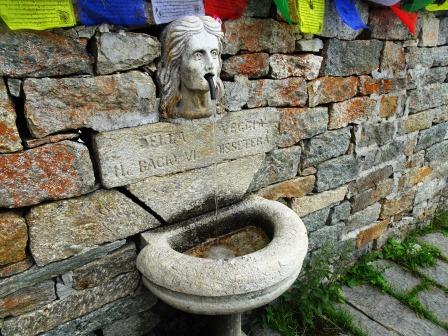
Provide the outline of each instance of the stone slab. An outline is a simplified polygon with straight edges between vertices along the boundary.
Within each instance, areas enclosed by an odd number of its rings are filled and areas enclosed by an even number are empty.
[[[347,226],[348,230],[352,230],[364,227],[373,223],[378,219],[381,209],[381,203],[376,203],[366,208],[351,215],[348,220]]]
[[[436,233],[431,233],[419,238],[421,240],[425,242],[433,245],[439,248],[444,256],[448,258],[448,237],[443,234],[439,232],[434,232]]]
[[[271,78],[280,79],[291,77],[302,77],[308,80],[316,79],[318,77],[323,57],[312,54],[289,55],[279,54],[275,54],[269,57],[270,76]]]
[[[246,193],[251,182],[264,160],[264,154],[260,154],[224,162],[204,168],[196,169],[185,172],[160,177],[154,176],[127,186],[126,188],[135,196],[143,202],[166,221],[170,223],[191,217],[226,206],[241,200]]]
[[[315,175],[308,175],[310,176],[300,177],[271,185],[258,191],[258,195],[267,199],[273,200],[277,200],[281,198],[298,198],[306,195],[312,192],[314,187],[315,179]]]
[[[305,79],[298,77],[289,77],[291,78],[277,79],[279,80],[271,79],[262,79],[250,81],[247,105],[248,108],[252,108],[265,106],[278,107],[297,107],[306,105],[307,97],[307,87]]]
[[[29,257],[25,259],[16,263],[5,265],[7,266],[0,267],[0,278],[6,278],[25,271],[29,269],[34,263],[31,257]]]
[[[448,83],[439,83],[425,86],[408,92],[408,100],[407,102],[410,114],[418,112],[424,110],[440,106],[446,104],[448,100]]]
[[[0,298],[12,293],[22,288],[33,286],[44,281],[69,271],[75,268],[80,267],[117,249],[125,244],[126,240],[120,240],[94,248],[64,260],[51,263],[43,267],[35,266],[21,273],[0,280]]]
[[[52,200],[78,196],[93,190],[95,179],[89,152],[85,145],[68,141],[64,141],[59,143],[46,145],[18,153],[0,155],[0,177],[0,207],[21,207],[36,204],[46,200]]]
[[[419,300],[425,308],[429,310],[441,321],[448,324],[448,296],[445,292],[440,289],[432,286],[429,290],[424,291],[417,294]]]
[[[25,101],[25,113],[29,129],[32,135],[39,138],[56,132],[84,128],[90,128],[97,131],[105,131],[157,122],[158,118],[156,103],[156,88],[150,76],[144,73],[135,71],[125,73],[105,76],[70,78],[58,78],[26,79],[24,83]]]
[[[233,56],[223,61],[221,76],[226,79],[231,79],[238,75],[242,75],[246,76],[251,79],[258,78],[265,76],[269,73],[269,54],[265,53],[251,53],[241,55]]]
[[[342,102],[336,103],[331,103],[329,111],[329,120],[328,129],[334,129],[341,128],[346,126],[350,123],[354,123],[359,124],[364,121],[368,119],[373,117],[377,105],[377,101],[373,99],[366,97],[356,97]]]
[[[317,169],[317,173],[316,177],[317,181],[316,186],[319,192],[331,189],[334,189],[339,186],[353,180],[357,177],[359,169],[356,158],[351,155],[346,155],[328,160],[322,163],[318,164]]]
[[[324,76],[308,83],[309,106],[311,107],[332,102],[340,102],[352,98],[358,91],[358,78],[353,76],[347,77],[338,77]]]
[[[267,152],[275,148],[278,119],[278,112],[270,107],[261,109],[247,110],[240,112],[229,113],[216,123],[215,128],[211,121],[192,121],[178,124],[170,123],[160,123],[96,134],[93,139],[97,159],[99,164],[101,178],[104,186],[109,188],[133,183],[151,176],[161,176],[191,169],[205,167],[217,162]]]
[[[17,129],[16,122],[16,113],[12,102],[8,95],[7,91],[6,86],[3,81],[0,81],[0,153],[5,153],[17,151],[21,150],[22,146],[20,136]]]
[[[317,230],[325,226],[327,222],[331,207],[326,207],[328,208],[321,209],[307,215],[301,218],[307,229],[309,233]]]
[[[129,336],[140,336],[147,335],[149,331],[157,325],[160,321],[159,317],[154,313],[150,311],[146,311],[138,314],[134,314],[125,319],[119,320],[102,328],[103,336],[120,336],[124,335]]]
[[[13,212],[0,213],[0,266],[18,262],[24,260],[27,256],[25,251],[28,239],[28,233],[27,226],[23,217]]]
[[[62,324],[51,330],[40,335],[43,336],[84,336],[90,332],[93,332],[118,320],[124,319],[128,317],[132,314],[141,312],[151,308],[156,303],[156,299],[150,292],[146,291],[142,294],[137,296],[133,296],[121,299],[105,305],[99,309],[75,319]]]
[[[323,192],[315,195],[307,196],[302,197],[293,199],[292,205],[292,209],[301,217],[318,210],[326,207],[333,204],[338,203],[344,199],[346,194],[347,194],[348,188],[347,186],[343,186],[336,189]]]
[[[419,271],[420,272],[431,279],[436,283],[443,287],[448,288],[448,264],[440,260],[437,260],[435,265],[433,266],[418,269]]]
[[[123,274],[100,286],[76,292],[64,299],[55,301],[37,310],[6,320],[2,329],[3,336],[10,336],[17,335],[26,336],[33,336],[39,333],[50,330],[61,324],[91,312],[106,304],[131,294],[133,293],[137,286],[140,278],[138,272]]]
[[[404,294],[412,290],[421,283],[421,279],[418,278],[398,265],[390,261],[386,260],[378,260],[373,262],[373,266],[380,272],[387,282],[396,292]]]
[[[51,203],[43,204],[33,207],[27,215],[26,220],[29,228],[30,244],[30,250],[37,264],[41,266],[59,260],[67,258],[86,249],[94,247],[106,242],[118,240],[155,227],[161,224],[154,217],[121,193],[115,190],[100,190],[85,196]],[[57,239],[53,238],[57,231]]]
[[[319,229],[310,233],[309,234],[309,240],[308,251],[312,251],[323,246],[326,242],[334,242],[338,241],[340,236],[343,231],[345,224],[343,223],[339,223],[331,226],[326,226]]]
[[[377,322],[386,328],[401,335],[425,336],[429,335],[434,336],[444,336],[448,333],[441,327],[436,325],[429,321],[417,316],[414,312],[394,298],[386,294],[380,292],[367,285],[364,285],[353,288],[343,287],[344,296],[347,302],[373,320]]]

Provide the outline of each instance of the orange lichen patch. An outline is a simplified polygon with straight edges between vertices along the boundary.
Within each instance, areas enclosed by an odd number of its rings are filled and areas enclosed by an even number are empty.
[[[343,127],[350,123],[359,123],[367,119],[374,112],[376,104],[375,100],[365,97],[361,97],[359,98],[353,98],[349,100],[338,103],[334,103],[331,108],[329,112],[329,129],[334,129]]]
[[[403,194],[401,198],[388,200],[386,199],[383,203],[380,218],[384,218],[400,214],[411,209],[415,194],[415,191],[411,190],[409,193]]]
[[[359,232],[357,236],[356,243],[357,248],[361,248],[363,247],[368,243],[380,237],[386,230],[391,220],[387,219],[382,221],[381,221],[360,232]]]
[[[359,92],[364,95],[376,94],[380,94],[389,92],[389,91],[393,90],[394,82],[390,79],[375,79],[369,76],[360,76],[359,87]]]
[[[1,149],[6,146],[2,144],[5,142],[11,142],[20,141],[17,130],[8,126],[5,122],[0,122],[0,149]]]
[[[305,82],[303,79],[296,78],[290,80],[287,86],[280,87],[277,92],[280,97],[283,97],[279,100],[288,102],[290,106],[304,106],[306,102],[306,98],[300,97],[302,96],[297,96],[297,92],[301,92],[306,91],[305,86],[304,88]]]
[[[0,214],[0,265],[5,265],[21,261],[26,258],[25,250],[28,237],[27,227],[24,219],[20,216],[12,212],[10,213],[4,213]]]
[[[415,185],[421,182],[428,176],[432,173],[433,169],[430,167],[426,166],[418,169],[415,174],[412,175],[410,181],[412,185]]]

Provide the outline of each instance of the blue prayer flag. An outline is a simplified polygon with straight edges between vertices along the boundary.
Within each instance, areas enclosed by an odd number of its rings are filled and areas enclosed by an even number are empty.
[[[335,5],[338,12],[344,23],[348,25],[351,28],[355,30],[368,28],[366,24],[362,20],[355,5],[353,0],[335,0]]]
[[[87,26],[105,23],[124,26],[130,26],[143,25],[148,22],[148,17],[144,0],[77,0],[76,3],[79,19],[82,24]]]

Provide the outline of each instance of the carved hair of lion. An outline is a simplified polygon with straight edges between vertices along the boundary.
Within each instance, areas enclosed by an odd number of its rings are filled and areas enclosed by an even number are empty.
[[[219,55],[221,55],[222,47],[223,34],[220,23],[211,17],[205,16],[185,16],[169,24],[162,33],[161,40],[162,46],[161,59],[158,65],[157,77],[161,90],[160,111],[163,118],[171,118],[175,117],[176,106],[181,99],[180,88],[180,67],[183,54],[187,43],[190,37],[205,31],[217,37],[219,45]],[[219,72],[216,79],[217,89],[217,100],[221,99],[223,92],[223,84],[219,77]],[[221,58],[219,58],[220,66],[221,69]]]

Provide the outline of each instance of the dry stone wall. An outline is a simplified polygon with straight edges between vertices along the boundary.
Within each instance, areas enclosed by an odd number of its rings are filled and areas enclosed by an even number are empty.
[[[167,321],[167,308],[157,310],[156,299],[142,287],[135,266],[139,233],[214,210],[216,188],[219,207],[235,203],[251,193],[287,204],[301,216],[309,232],[311,254],[328,241],[352,243],[359,252],[382,245],[390,235],[399,235],[431,218],[438,209],[448,208],[448,14],[422,14],[417,36],[412,36],[387,8],[370,8],[365,1],[355,3],[371,30],[352,31],[341,22],[330,0],[324,29],[320,36],[302,35],[295,26],[282,22],[269,0],[251,1],[243,18],[224,22],[225,37],[222,77],[226,91],[222,101],[227,112],[215,126],[200,119],[175,125],[159,119],[155,64],[160,56],[160,27],[150,26],[132,32],[108,25],[39,32],[12,32],[0,27],[0,230],[0,328],[2,336],[25,335],[167,335],[173,327],[177,336],[195,334],[185,321],[181,330]]]

